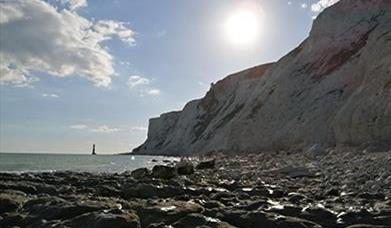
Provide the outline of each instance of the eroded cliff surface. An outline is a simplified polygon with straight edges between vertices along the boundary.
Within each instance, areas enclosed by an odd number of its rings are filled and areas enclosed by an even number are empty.
[[[217,151],[244,151],[249,152],[271,150],[300,149],[313,145],[331,147],[343,145],[354,146],[380,145],[391,148],[391,0],[343,0],[322,12],[315,21],[309,37],[298,47],[276,63],[262,65],[229,76],[213,85],[204,98],[189,102],[182,111],[164,114],[157,118],[150,120],[148,138],[144,144],[133,151],[139,154],[168,154],[173,155]]]

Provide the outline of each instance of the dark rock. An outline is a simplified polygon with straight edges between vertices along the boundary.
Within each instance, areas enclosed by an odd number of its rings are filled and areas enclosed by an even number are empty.
[[[307,177],[315,177],[315,174],[311,172],[308,168],[304,167],[294,167],[289,166],[276,170],[271,171],[274,173],[286,175],[292,178]]]
[[[217,192],[210,195],[210,198],[213,200],[221,201],[223,199],[227,199],[231,200],[237,196],[234,193],[226,191],[220,191],[222,192]]]
[[[29,194],[33,194],[37,193],[37,191],[36,187],[31,184],[31,182],[23,181],[19,181],[21,182],[11,183],[0,183],[0,189],[9,189],[16,190]]]
[[[135,170],[134,170],[131,172],[131,176],[136,179],[142,179],[149,176],[152,173],[146,168],[140,168]]]
[[[57,194],[57,188],[53,187],[55,186],[44,184],[40,185],[38,185],[36,186],[37,192],[41,193],[45,193],[50,195],[54,195]]]
[[[293,217],[279,217],[277,218],[276,219],[277,227],[296,228],[322,228],[322,226],[314,222],[299,218]]]
[[[274,189],[270,192],[269,196],[273,198],[278,198],[282,197],[286,194],[284,190],[278,189]]]
[[[107,185],[101,185],[103,186],[98,186],[96,192],[97,195],[109,197],[116,197],[120,195],[120,191],[114,187]]]
[[[215,159],[210,160],[204,161],[203,161],[199,163],[196,167],[198,169],[214,169],[215,167]]]
[[[22,203],[26,201],[26,197],[23,196],[18,194],[9,194],[3,193],[1,194],[0,195],[0,213],[16,211],[22,204]]]
[[[43,197],[35,199],[26,202],[23,208],[38,219],[52,220],[59,219],[63,220],[77,216],[84,213],[110,208],[110,205],[106,205],[104,202],[90,201],[84,201],[84,200],[73,202],[57,197]]]
[[[101,212],[90,212],[92,213],[87,213],[77,217],[65,222],[65,225],[73,227],[99,228],[108,228],[112,227],[121,228],[140,228],[140,222],[139,218],[136,214],[128,212],[124,212],[120,214],[107,213]]]
[[[325,192],[325,196],[339,196],[340,194],[340,192],[338,188],[332,188],[330,189]]]
[[[208,201],[201,203],[202,206],[206,208],[212,209],[213,208],[224,208],[222,207],[226,206],[218,201],[214,200],[209,200],[211,201]]]
[[[358,224],[354,225],[351,225],[344,228],[389,228],[389,226],[378,225],[364,224]]]
[[[375,200],[383,200],[385,199],[385,195],[383,194],[376,194],[366,192],[362,193],[361,193],[357,196],[364,199]]]
[[[275,227],[277,226],[276,219],[276,215],[267,213],[259,212],[251,212],[241,216],[242,222],[244,222],[243,226],[244,225],[246,227],[256,228],[261,227]]]
[[[330,226],[336,226],[337,217],[335,214],[328,210],[324,208],[320,207],[306,207],[308,208],[304,208],[302,214],[300,215],[299,216],[308,220],[314,221],[319,223],[321,225],[329,227]]]
[[[370,224],[372,223],[374,219],[372,214],[366,210],[364,209],[359,210],[361,211],[352,211],[344,213],[338,215],[338,218],[345,224],[351,225],[356,224]]]
[[[190,228],[203,226],[206,227],[227,228],[234,227],[229,224],[213,218],[207,217],[201,214],[189,214],[187,215],[171,225],[176,228]]]
[[[11,227],[16,226],[23,227],[27,226],[26,221],[26,215],[18,213],[7,213],[3,215],[6,217],[2,218],[0,216],[0,227]]]
[[[288,201],[295,204],[300,204],[298,203],[302,202],[306,201],[307,197],[304,195],[300,193],[294,192],[292,192],[288,194]]]
[[[254,201],[243,207],[244,210],[251,211],[257,210],[261,208],[265,208],[270,205],[269,204],[266,200],[256,200],[258,201]]]
[[[189,163],[183,163],[181,164],[177,164],[177,173],[180,175],[190,175],[194,173],[194,168],[193,164]]]
[[[124,185],[121,194],[122,197],[126,199],[135,198],[141,198],[145,199],[152,198],[156,198],[160,197],[163,198],[171,197],[180,195],[184,193],[184,191],[182,188],[171,186],[158,186],[151,184],[140,183],[138,184],[130,184]]]
[[[170,166],[157,165],[153,167],[152,172],[152,176],[156,178],[165,179],[169,179],[174,177],[178,174],[177,173],[175,168]]]
[[[204,208],[198,204],[192,202],[180,201],[176,201],[170,200],[170,201],[158,203],[140,208],[136,213],[140,216],[141,222],[141,227],[147,227],[152,224],[164,223],[165,224],[171,224],[189,214],[196,213],[202,213],[204,210]]]
[[[302,211],[302,208],[300,207],[289,205],[285,205],[281,207],[272,207],[266,210],[268,211],[279,214],[286,216],[295,217],[299,216]]]

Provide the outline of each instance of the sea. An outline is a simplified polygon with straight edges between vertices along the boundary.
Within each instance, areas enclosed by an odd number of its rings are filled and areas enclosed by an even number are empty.
[[[23,153],[0,153],[0,172],[10,172],[14,173],[31,172],[43,172],[66,171],[109,173],[120,173],[126,171],[130,171],[144,167],[150,168],[158,164],[164,164],[170,161],[177,160],[179,159],[174,157],[152,156],[143,156],[121,155],[98,155],[76,154],[57,154]]]

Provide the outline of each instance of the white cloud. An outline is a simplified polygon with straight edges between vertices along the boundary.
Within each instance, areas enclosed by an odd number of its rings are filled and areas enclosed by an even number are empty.
[[[69,128],[79,130],[87,129],[88,128],[87,125],[82,124],[79,124],[75,125],[70,125]]]
[[[1,57],[1,53],[0,55],[0,85],[9,85],[17,87],[32,87],[32,83],[39,81],[39,79],[35,77],[30,76],[26,75],[28,74],[25,70],[21,69],[16,69],[6,65],[2,64],[3,60]]]
[[[58,8],[62,9],[66,9],[70,11],[75,11],[79,9],[83,8],[87,6],[87,0],[43,0],[46,2]]]
[[[316,13],[320,13],[322,11],[326,8],[338,2],[340,0],[319,0],[318,2],[311,5],[311,10]]]
[[[147,128],[145,127],[131,127],[130,130],[132,132],[146,132],[147,130]]]
[[[96,127],[98,128],[90,129],[91,132],[102,133],[112,133],[120,131],[122,129],[116,128],[111,128],[106,125],[101,125],[103,126]]]
[[[149,89],[151,90],[147,90],[146,93],[147,95],[156,96],[160,95],[161,93],[159,89]]]
[[[125,23],[111,20],[100,20],[102,21],[98,21],[93,27],[93,30],[99,34],[100,34],[104,35],[101,37],[105,40],[111,39],[114,35],[115,36],[124,42],[129,44],[131,46],[135,43],[134,36],[134,32],[130,30],[127,28]]]
[[[127,85],[130,87],[128,88],[133,88],[140,85],[148,85],[150,82],[150,80],[146,78],[136,75],[132,75],[134,76],[130,76],[128,80]]]
[[[59,95],[52,93],[50,94],[44,93],[40,95],[43,97],[58,98],[59,96]]]
[[[0,41],[0,68],[1,72],[0,79],[0,84],[24,87],[29,86],[37,80],[32,74],[37,71],[42,71],[54,76],[63,77],[76,75],[91,81],[97,86],[110,86],[111,78],[114,74],[113,63],[113,58],[102,43],[115,37],[130,45],[134,44],[134,32],[126,27],[126,23],[110,20],[90,20],[79,15],[75,10],[86,5],[86,0],[53,0],[48,2],[59,1],[67,6],[67,8],[56,7],[46,2],[39,0],[13,0],[0,2],[0,28],[1,32]]]
[[[79,8],[86,7],[87,5],[87,0],[59,0],[61,1],[66,4],[67,4],[70,10],[75,10]]]
[[[301,6],[303,8],[307,8],[308,5],[306,3],[302,3]]]
[[[121,65],[130,66],[130,62],[126,61],[120,61],[119,64]]]

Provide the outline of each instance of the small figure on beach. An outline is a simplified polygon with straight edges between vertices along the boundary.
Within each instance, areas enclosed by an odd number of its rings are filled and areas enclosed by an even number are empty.
[[[95,144],[93,144],[92,151],[92,155],[96,155],[95,148]]]

